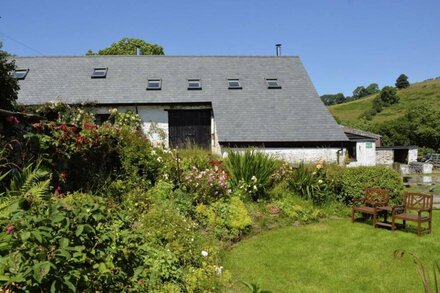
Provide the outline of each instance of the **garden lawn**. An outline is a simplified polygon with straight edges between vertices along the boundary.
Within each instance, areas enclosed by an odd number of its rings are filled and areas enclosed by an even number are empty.
[[[399,231],[392,232],[383,228],[373,228],[371,224],[359,222],[352,224],[349,219],[332,220],[298,227],[289,227],[263,233],[239,243],[224,255],[224,267],[232,273],[234,283],[231,288],[225,288],[225,292],[246,292],[246,288],[239,282],[259,283],[262,289],[278,292],[423,292],[423,287],[415,266],[410,256],[394,259],[393,251],[402,249],[416,254],[423,262],[432,278],[432,266],[435,260],[440,260],[440,211],[434,211],[433,220],[433,233],[420,237],[414,232]]]

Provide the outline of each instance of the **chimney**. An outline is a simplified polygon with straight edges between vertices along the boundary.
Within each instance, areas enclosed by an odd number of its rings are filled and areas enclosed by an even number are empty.
[[[276,47],[276,56],[281,56],[281,44],[277,44],[275,45]]]
[[[142,54],[140,46],[136,46],[136,55],[138,56],[142,55]]]

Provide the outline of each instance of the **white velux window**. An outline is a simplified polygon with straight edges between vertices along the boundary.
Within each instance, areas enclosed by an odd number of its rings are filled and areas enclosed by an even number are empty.
[[[239,79],[228,79],[228,89],[242,89],[241,83],[240,83]]]
[[[94,68],[93,72],[91,76],[91,78],[105,78],[107,73],[107,68],[102,67],[100,68]]]
[[[159,79],[149,79],[148,82],[147,86],[147,90],[161,90],[161,80]]]
[[[201,90],[202,88],[200,79],[188,79],[188,90]]]

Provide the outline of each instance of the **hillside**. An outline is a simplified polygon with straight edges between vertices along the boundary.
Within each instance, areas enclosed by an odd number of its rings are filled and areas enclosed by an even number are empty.
[[[380,113],[374,116],[373,122],[382,122],[395,119],[405,114],[407,110],[421,103],[432,106],[435,109],[440,110],[440,79],[426,81],[412,84],[409,88],[401,90],[397,93],[400,98],[400,103],[387,107]],[[357,121],[364,112],[372,107],[372,103],[377,94],[374,94],[358,100],[342,104],[330,106],[329,109],[332,114],[340,123]]]

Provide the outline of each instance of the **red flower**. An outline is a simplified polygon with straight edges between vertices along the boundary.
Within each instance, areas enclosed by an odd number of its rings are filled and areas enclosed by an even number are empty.
[[[214,166],[215,165],[221,165],[222,163],[222,161],[217,160],[213,160],[209,162],[209,164]]]
[[[14,231],[14,225],[8,225],[6,229],[6,231],[8,234],[12,234]]]
[[[84,123],[83,128],[86,129],[93,130],[97,129],[97,125],[88,123]]]
[[[6,121],[12,125],[17,125],[21,122],[14,116],[7,116],[5,119]]]

